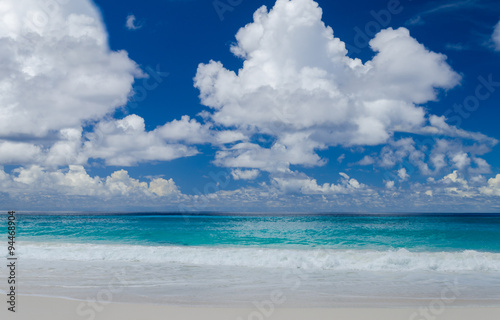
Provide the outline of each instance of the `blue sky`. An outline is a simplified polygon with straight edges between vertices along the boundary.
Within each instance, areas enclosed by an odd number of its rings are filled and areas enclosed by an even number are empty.
[[[323,1],[301,0],[283,1],[166,1],[57,1],[50,4],[27,0],[4,2],[1,7],[0,55],[0,201],[6,209],[28,210],[169,211],[346,211],[380,212],[393,211],[498,212],[500,205],[500,132],[498,128],[500,92],[500,4],[495,1]]]

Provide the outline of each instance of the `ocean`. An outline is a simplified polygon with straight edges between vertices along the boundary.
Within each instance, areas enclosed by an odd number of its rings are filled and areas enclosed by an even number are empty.
[[[339,306],[403,306],[433,299],[452,305],[500,305],[500,214],[331,214],[161,214],[137,213],[133,214],[17,214],[16,253],[18,257],[18,294],[40,295],[99,301],[154,303],[182,305],[250,306],[278,292],[284,297],[282,304],[290,306],[332,307]],[[0,233],[7,247],[7,217]],[[7,279],[7,270],[3,267],[1,277]]]

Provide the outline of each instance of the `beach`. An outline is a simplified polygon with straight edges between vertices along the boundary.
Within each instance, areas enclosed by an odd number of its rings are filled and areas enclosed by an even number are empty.
[[[197,319],[214,320],[244,320],[249,319],[300,320],[313,319],[362,320],[375,319],[398,320],[440,319],[445,320],[468,320],[473,319],[490,320],[497,319],[500,315],[500,308],[496,307],[452,307],[440,308],[439,305],[418,308],[414,307],[408,308],[279,308],[263,312],[256,308],[225,308],[203,307],[183,307],[141,304],[128,304],[112,303],[102,307],[101,311],[93,313],[87,312],[83,316],[76,313],[82,301],[56,298],[21,296],[19,300],[18,310],[15,314],[2,308],[0,315],[2,319],[37,320],[80,320],[85,319],[108,320],[129,320],[146,319],[150,320],[177,319],[193,320]]]
[[[243,215],[166,215],[137,214],[133,215],[18,215],[19,231],[16,247],[16,314],[8,311],[5,304],[1,314],[20,319],[148,319],[233,319],[237,320],[278,319],[456,319],[487,319],[500,316],[500,251],[498,245],[500,237],[500,217],[493,215],[452,217],[444,215],[350,215],[247,216]],[[8,269],[1,268],[0,279],[8,279]],[[0,292],[4,296],[10,292],[2,286]]]

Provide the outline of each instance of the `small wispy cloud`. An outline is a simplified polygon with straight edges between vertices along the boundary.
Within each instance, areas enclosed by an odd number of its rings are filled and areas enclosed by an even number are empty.
[[[466,45],[461,43],[449,43],[445,46],[447,50],[462,51],[467,50],[470,48]]]
[[[136,24],[136,19],[135,15],[131,14],[129,14],[126,19],[126,25],[127,29],[132,30],[136,30],[142,28],[142,25],[140,24]]]
[[[423,15],[430,14],[443,11],[450,11],[465,8],[476,5],[477,0],[467,0],[463,1],[452,1],[448,3],[441,5],[438,6],[428,10],[422,13]]]
[[[477,0],[460,0],[458,1],[451,1],[445,4],[442,4],[432,8],[426,10],[419,13],[408,20],[404,25],[410,25],[412,26],[417,25],[421,25],[425,24],[424,17],[442,12],[446,12],[458,10],[470,7],[477,6]]]
[[[495,49],[496,51],[500,51],[500,20],[496,25],[492,36],[492,40],[494,44]]]
[[[412,26],[421,25],[425,24],[421,16],[419,15],[417,15],[408,20],[405,24],[408,25]]]

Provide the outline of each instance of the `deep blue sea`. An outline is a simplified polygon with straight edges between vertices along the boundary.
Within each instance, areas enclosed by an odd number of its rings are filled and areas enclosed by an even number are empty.
[[[270,291],[278,289],[288,294],[288,303],[311,306],[356,305],[356,300],[370,305],[384,301],[399,305],[422,299],[436,299],[446,289],[454,288],[453,303],[464,301],[471,304],[498,304],[500,295],[500,215],[490,214],[283,214],[279,215],[207,214],[191,214],[187,215],[138,213],[134,214],[78,215],[48,214],[17,214],[17,247],[26,293],[88,299],[110,284],[121,289],[114,296],[113,300],[179,304],[246,304],[266,297]],[[0,234],[6,239],[5,229]]]

